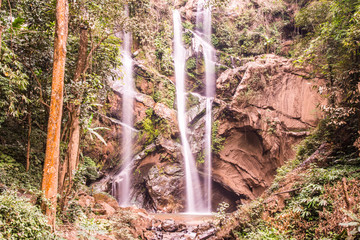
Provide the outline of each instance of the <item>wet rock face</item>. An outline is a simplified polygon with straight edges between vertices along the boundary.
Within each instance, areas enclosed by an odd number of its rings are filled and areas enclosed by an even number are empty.
[[[153,221],[153,225],[151,229],[151,234],[147,234],[149,237],[145,239],[179,240],[187,240],[194,239],[199,240],[212,239],[216,239],[215,235],[217,230],[216,226],[214,225],[212,220],[206,220],[208,221],[202,220],[203,223],[199,224],[194,222],[190,219],[186,218],[183,216],[168,216],[176,219],[155,219],[159,216],[154,215],[155,220]]]
[[[151,167],[147,175],[146,184],[149,194],[154,204],[155,209],[159,212],[178,212],[182,206],[180,201],[179,203],[179,194],[178,189],[181,181],[182,175],[182,170],[180,166],[176,165],[167,165],[162,168],[158,168],[158,166]]]
[[[164,104],[162,103],[156,103],[154,107],[154,110],[155,114],[161,118],[166,120],[169,124],[169,125],[172,135],[175,135],[179,133],[178,126],[177,118],[177,114],[175,110],[173,109],[171,109]]]
[[[254,198],[262,193],[266,189],[267,185],[272,179],[279,163],[271,160],[265,152],[261,137],[254,129],[247,128],[249,129],[233,129],[229,132],[222,151],[214,159],[213,169],[214,179],[231,190],[238,195],[247,196],[244,198]]]

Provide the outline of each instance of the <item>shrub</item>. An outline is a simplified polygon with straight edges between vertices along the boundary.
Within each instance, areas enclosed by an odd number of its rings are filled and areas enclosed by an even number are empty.
[[[36,190],[40,188],[41,179],[42,175],[42,165],[41,161],[35,156],[31,156],[31,164],[30,168],[28,172],[25,171],[24,165],[12,157],[4,153],[0,152],[0,183],[1,183],[9,187],[14,187],[22,189]]]
[[[212,148],[213,152],[217,154],[223,149],[225,141],[225,138],[218,135],[219,121],[215,121],[214,123],[213,121],[212,132]]]
[[[17,196],[15,192],[11,191],[4,191],[0,196],[0,239],[16,240],[17,239],[57,239],[51,232],[51,227],[47,223],[45,216],[41,213],[40,209],[30,203],[25,199]]]

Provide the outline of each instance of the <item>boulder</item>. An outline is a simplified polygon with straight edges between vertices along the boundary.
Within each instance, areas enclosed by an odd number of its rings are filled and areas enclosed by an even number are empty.
[[[164,104],[162,103],[156,103],[154,107],[154,113],[161,118],[165,119],[168,123],[170,127],[172,135],[175,135],[179,133],[178,126],[177,117],[177,115],[176,111],[170,108]]]
[[[94,197],[87,195],[80,195],[79,198],[78,202],[81,207],[85,208],[90,207],[92,208],[94,206],[95,202],[95,201]]]
[[[175,222],[174,220],[170,219],[166,220],[164,220],[161,225],[162,230],[166,232],[174,232],[178,230],[178,226]]]
[[[148,192],[151,198],[154,203],[154,206],[158,212],[178,212],[182,206],[182,199],[175,197],[180,195],[179,190],[179,186],[181,183],[182,174],[178,174],[182,169],[177,165],[169,165],[164,168],[159,168],[155,165],[156,166],[151,167],[147,175],[146,184]]]
[[[111,206],[108,203],[104,202],[100,202],[99,204],[101,207],[101,209],[105,210],[104,215],[106,215],[110,216],[115,214],[116,210]]]
[[[107,203],[105,204],[111,206],[114,210],[118,210],[119,208],[118,202],[115,199],[115,198],[105,193],[97,193],[93,195],[94,198],[96,203],[98,204]]]
[[[151,231],[146,231],[144,234],[144,238],[147,240],[156,240],[158,239],[155,233]]]

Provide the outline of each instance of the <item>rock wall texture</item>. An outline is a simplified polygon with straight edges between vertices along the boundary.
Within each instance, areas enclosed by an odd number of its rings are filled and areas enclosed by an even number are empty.
[[[315,126],[321,117],[320,105],[326,103],[317,90],[324,82],[319,78],[310,78],[309,73],[311,69],[298,68],[294,66],[291,60],[274,55],[262,55],[238,68],[225,71],[217,80],[217,89],[218,99],[221,109],[218,114],[219,126],[219,135],[226,138],[223,148],[214,159],[213,179],[243,199],[253,199],[261,194],[270,184],[273,179],[276,169],[289,159],[293,158],[295,154],[294,145],[305,137],[311,128]]]

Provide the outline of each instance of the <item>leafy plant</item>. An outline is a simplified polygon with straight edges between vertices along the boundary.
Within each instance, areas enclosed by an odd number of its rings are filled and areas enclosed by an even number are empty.
[[[225,224],[228,219],[227,217],[226,210],[229,206],[230,205],[226,202],[221,202],[223,203],[219,203],[215,217],[216,221],[215,220],[216,225],[221,226]]]
[[[343,210],[346,215],[351,218],[351,221],[349,222],[340,223],[339,225],[344,227],[348,227],[353,228],[349,233],[350,235],[348,238],[348,240],[356,239],[356,238],[360,236],[360,218],[353,213],[349,211]]]
[[[111,224],[109,221],[105,220],[90,218],[84,217],[80,220],[79,225],[78,236],[81,238],[86,239],[90,239],[94,240],[98,239],[99,236],[106,236],[110,233]]]
[[[56,239],[56,237],[52,234],[51,229],[47,222],[46,218],[37,207],[32,205],[25,199],[21,197],[17,196],[17,193],[13,191],[6,191],[0,194],[0,237],[3,239],[15,240],[18,239]]]
[[[0,182],[6,186],[12,188],[16,188],[27,189],[32,191],[36,191],[40,186],[42,174],[42,162],[35,156],[31,156],[32,165],[28,173],[27,171],[26,173],[24,165],[12,157],[4,153],[0,152]]]
[[[218,153],[223,149],[225,141],[225,139],[224,137],[220,137],[218,134],[219,121],[217,120],[218,121],[214,121],[212,127],[212,149],[214,153]]]

